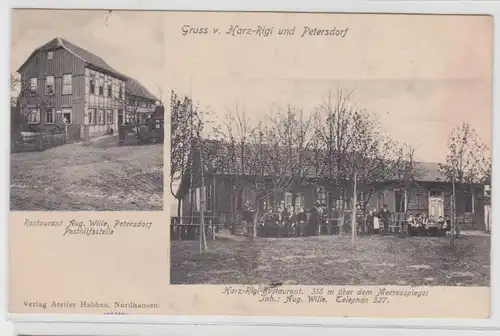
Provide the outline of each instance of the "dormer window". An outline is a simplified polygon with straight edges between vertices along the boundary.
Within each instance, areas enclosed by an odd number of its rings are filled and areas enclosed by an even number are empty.
[[[48,60],[52,60],[54,55],[54,52],[52,51],[48,51],[47,54],[47,58]]]

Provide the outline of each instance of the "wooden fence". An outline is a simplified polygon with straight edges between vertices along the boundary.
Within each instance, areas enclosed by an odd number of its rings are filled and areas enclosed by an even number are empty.
[[[198,240],[200,236],[200,217],[171,217],[170,230],[170,236],[171,240]],[[207,238],[211,239],[215,239],[215,234],[219,231],[223,224],[215,223],[215,217],[208,216],[204,218],[205,222],[205,231]]]
[[[52,134],[48,133],[32,133],[30,134],[21,134],[15,139],[11,139],[12,152],[26,152],[43,151],[47,149],[60,146],[66,144],[66,133],[56,133]]]

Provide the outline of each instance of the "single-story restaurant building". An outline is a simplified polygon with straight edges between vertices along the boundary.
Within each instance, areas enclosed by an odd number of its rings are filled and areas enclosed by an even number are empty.
[[[257,188],[257,181],[255,177],[247,175],[230,174],[220,170],[206,168],[204,172],[205,190],[205,205],[206,215],[215,217],[217,221],[227,221],[236,220],[234,216],[242,211],[244,203],[248,201],[261,215],[269,205],[275,207],[283,200],[287,207],[294,207],[295,211],[302,208],[307,212],[316,201],[323,205],[327,215],[327,220],[339,220],[339,213],[351,213],[353,188],[351,180],[328,186],[322,185],[312,176],[301,185],[285,190],[277,195],[270,194],[262,196],[261,190]],[[370,186],[358,186],[357,198],[359,207],[365,214],[370,210],[379,210],[386,204],[392,215],[394,223],[402,220],[410,213],[419,213],[435,217],[451,215],[452,186],[441,173],[439,163],[416,162],[414,178],[409,188],[402,188],[402,181],[394,180],[380,181]],[[456,211],[461,230],[489,230],[488,217],[484,215],[489,211],[488,195],[485,190],[489,187],[479,183],[458,186],[456,193]],[[200,170],[195,168],[191,177],[190,169],[184,174],[177,193],[181,217],[199,216],[201,202]],[[193,188],[189,188],[190,182],[194,183]]]

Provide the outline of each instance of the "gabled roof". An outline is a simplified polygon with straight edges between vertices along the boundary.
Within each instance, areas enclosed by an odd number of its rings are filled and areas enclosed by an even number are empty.
[[[227,156],[230,151],[230,144],[217,140],[204,140],[204,147],[208,152],[206,160],[207,170],[213,173],[223,175],[237,175],[241,164],[241,158],[238,151],[234,152],[237,154],[229,160]],[[427,162],[415,161],[413,165],[414,169],[414,180],[424,182],[446,182],[446,178],[440,168],[440,164],[435,162]],[[323,149],[318,152],[303,148],[302,153],[307,177],[316,177],[317,168],[307,166],[314,163],[316,155],[325,156]],[[250,154],[261,153],[265,156],[269,154],[266,149],[267,145],[263,147],[256,148],[256,144],[247,144],[245,146]],[[246,162],[247,169],[252,170],[252,159],[247,159],[251,162]],[[399,180],[398,176],[394,175],[394,180]]]
[[[126,94],[145,98],[153,100],[158,100],[154,95],[149,92],[143,85],[136,80],[132,78],[128,77],[125,86]]]
[[[57,37],[38,48],[34,50],[27,60],[20,66],[18,71],[19,73],[22,69],[34,55],[40,51],[57,49],[58,48],[63,48],[79,58],[88,65],[90,65],[102,70],[109,72],[115,75],[120,78],[126,79],[127,77],[119,72],[113,68],[106,62],[98,56],[60,37]]]
[[[30,59],[40,51],[51,50],[59,48],[63,48],[82,60],[85,63],[96,68],[112,74],[121,79],[126,80],[126,87],[125,89],[128,94],[153,100],[159,100],[154,95],[149,92],[146,88],[135,79],[125,75],[116,70],[100,57],[83,48],[76,45],[60,37],[56,37],[33,51],[27,60],[19,67],[18,72],[20,72],[24,66],[28,63]]]
[[[441,172],[439,163],[429,162],[415,162],[415,169],[417,172],[416,180],[424,182],[444,182],[447,180],[445,176]]]
[[[203,140],[203,147],[204,171],[206,175],[219,176],[227,176],[252,179],[257,176],[261,178],[271,177],[273,173],[273,163],[262,166],[257,163],[266,160],[267,155],[280,155],[280,148],[273,147],[275,152],[268,152],[272,148],[267,145],[245,144],[246,159],[245,160],[245,172],[241,172],[242,164],[242,160],[240,148],[236,150],[229,143],[219,140]],[[443,183],[447,183],[447,180],[440,168],[440,164],[433,162],[421,162],[415,161],[413,164],[412,180],[418,182]],[[199,183],[199,175],[201,171],[201,167],[199,161],[200,153],[197,147],[190,153],[184,176],[182,176],[176,196],[178,198],[185,194],[189,188],[191,169],[193,169],[193,186]],[[316,153],[320,155],[319,158],[324,160],[324,150],[315,151],[304,149],[301,152],[301,156],[304,160],[302,163],[304,171],[300,174],[306,179],[320,179],[326,172],[322,169],[318,170],[314,163],[317,159]],[[382,177],[373,183],[378,184],[400,182],[402,178],[399,171],[397,170]],[[378,165],[386,163],[390,165],[391,161],[380,162],[379,160]],[[282,157],[286,160],[286,152]],[[345,178],[346,182],[350,178]],[[231,151],[233,153],[230,158]],[[403,166],[406,162],[402,162]],[[192,162],[194,167],[191,167]]]

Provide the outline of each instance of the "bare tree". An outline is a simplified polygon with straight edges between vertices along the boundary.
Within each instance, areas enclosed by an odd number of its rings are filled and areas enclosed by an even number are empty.
[[[139,112],[140,108],[138,100],[132,100],[124,96],[123,98],[115,97],[114,100],[120,107],[124,112],[125,123],[130,123],[132,126],[135,133],[137,133],[140,125],[140,119],[141,113]]]
[[[292,205],[295,209],[298,193],[304,185],[309,184],[314,173],[314,148],[315,144],[314,139],[312,116],[305,116],[303,110],[289,105],[285,111],[278,107],[277,111],[271,119],[272,132],[280,139],[281,150],[283,153],[282,162],[284,167],[288,169],[288,174],[291,180],[288,190],[292,195]]]
[[[440,165],[441,172],[452,185],[452,197],[451,201],[452,215],[452,246],[455,247],[455,238],[460,235],[460,226],[457,221],[457,214],[462,216],[464,212],[463,205],[458,202],[459,208],[457,212],[457,194],[462,200],[467,188],[465,184],[482,183],[491,179],[491,153],[489,148],[483,142],[475,130],[468,123],[464,123],[457,127],[449,134],[448,141],[448,153],[446,157],[445,163]]]
[[[28,128],[33,131],[39,131],[37,126],[41,120],[33,120],[37,118],[41,119],[43,117],[43,113],[46,108],[54,106],[54,95],[47,94],[39,92],[38,82],[34,82],[34,88],[29,80],[23,80],[19,74],[11,74],[10,79],[11,98],[10,101],[11,107],[15,107],[20,114],[19,118],[13,118],[13,122],[20,123],[20,127],[27,125]]]
[[[185,97],[181,101],[175,91],[171,91],[170,109],[171,111],[171,127],[170,138],[171,142],[170,153],[171,160],[170,169],[170,188],[172,196],[178,197],[177,193],[174,189],[174,184],[180,184],[188,169],[191,151],[191,140],[193,131],[191,121],[192,118],[196,118],[190,114],[192,113],[196,113],[197,109],[191,109],[191,99]],[[181,200],[179,197],[177,206],[178,217],[181,217]]]
[[[229,171],[232,178],[233,189],[231,205],[231,212],[232,216],[231,221],[231,231],[234,235],[236,229],[236,225],[240,222],[241,214],[243,210],[242,204],[240,204],[244,189],[248,182],[245,177],[248,173],[248,160],[247,156],[249,148],[249,138],[254,130],[252,128],[250,119],[245,110],[236,105],[233,109],[227,111],[223,125],[217,132],[222,140],[227,146],[226,156],[228,160],[225,164],[225,171]]]
[[[366,206],[377,182],[387,179],[393,173],[395,168],[392,141],[381,131],[379,122],[375,115],[358,107],[353,98],[353,91],[349,91],[339,88],[335,97],[329,92],[326,100],[317,107],[315,127],[320,150],[324,152],[323,161],[323,167],[320,171],[321,175],[321,183],[334,188],[336,192],[336,197],[341,199],[345,202],[347,198],[347,187],[349,183],[353,187],[351,201],[351,226],[353,238],[356,232],[355,214],[358,201],[357,196],[359,190],[365,192],[363,208],[366,212]],[[341,211],[341,224],[345,221]]]
[[[408,207],[415,188],[417,179],[423,172],[423,170],[418,168],[414,158],[415,150],[413,147],[407,144],[404,144],[396,150],[397,159],[395,167],[395,174],[394,176],[398,184],[398,187],[395,191],[401,195],[399,202],[399,208],[404,210],[404,218],[399,218],[400,214],[398,211],[398,218],[396,219],[406,222],[408,213]],[[401,235],[405,237],[406,233],[401,225]]]
[[[253,228],[254,236],[256,236],[257,226],[257,222],[260,217],[260,211],[262,203],[265,202],[268,207],[275,207],[282,194],[294,185],[295,175],[291,172],[298,168],[298,161],[291,159],[288,155],[286,144],[287,139],[281,137],[280,132],[276,129],[277,125],[265,126],[260,122],[252,134],[251,141],[252,145],[249,148],[248,156],[249,160],[249,175],[252,176],[256,198],[256,210],[254,218]]]

